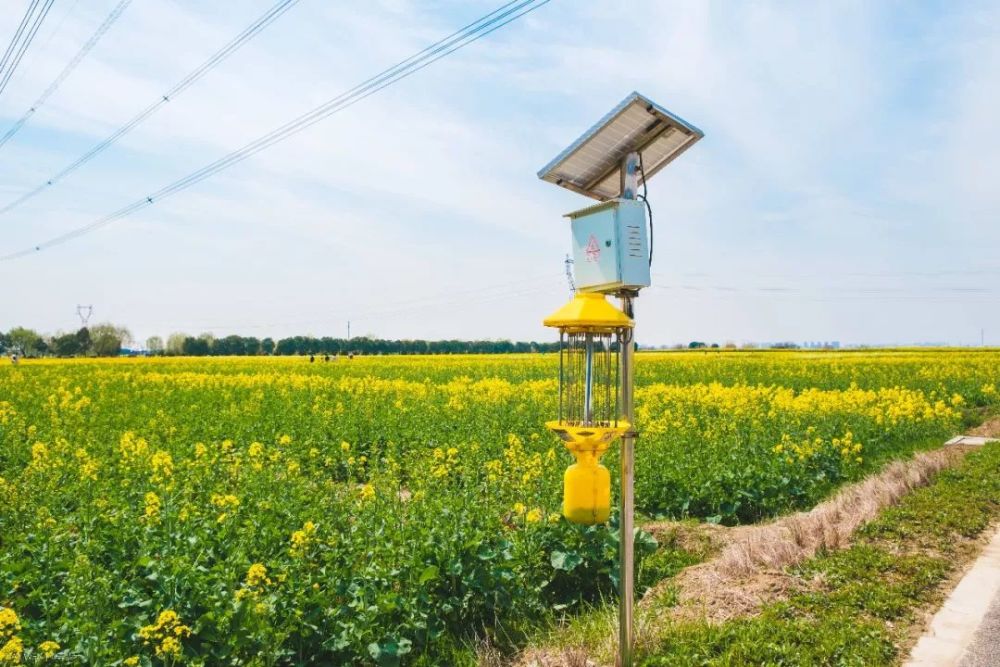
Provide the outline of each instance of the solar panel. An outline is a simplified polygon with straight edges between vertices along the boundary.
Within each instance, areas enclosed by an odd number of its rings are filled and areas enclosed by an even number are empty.
[[[617,198],[621,195],[620,170],[622,160],[631,152],[640,152],[645,172],[640,178],[645,179],[652,176],[704,136],[703,132],[635,91],[537,173],[539,178],[600,201]]]

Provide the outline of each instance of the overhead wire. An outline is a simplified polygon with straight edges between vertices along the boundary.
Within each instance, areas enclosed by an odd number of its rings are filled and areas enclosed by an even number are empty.
[[[54,0],[46,0],[30,25],[27,24],[38,5],[38,0],[33,0],[11,43],[0,61],[0,96],[3,93],[28,48],[31,44],[50,10]]]
[[[73,71],[94,47],[130,4],[133,0],[121,0],[112,10],[97,29],[83,45],[55,79],[49,85],[22,116],[16,121],[0,139],[0,147],[6,144],[25,124],[32,115],[45,104],[48,99],[70,75]]]
[[[93,159],[151,116],[177,96],[189,88],[296,4],[300,0],[280,0],[220,49],[161,95],[158,99],[75,160],[37,186],[0,208],[0,214],[5,214],[52,186]]]
[[[31,0],[30,4],[3,55],[0,59],[0,75],[5,72],[10,61],[10,57],[21,42],[21,38],[31,19],[40,0]]]
[[[161,200],[196,184],[223,170],[248,158],[257,153],[302,131],[326,118],[355,104],[387,87],[416,73],[444,57],[480,39],[547,4],[552,0],[515,0],[504,5],[470,24],[304,114],[196,171],[114,212],[85,225],[26,249],[0,256],[0,262],[15,259],[76,238],[128,216]]]
[[[514,281],[462,290],[452,290],[432,296],[389,303],[368,311],[345,310],[319,318],[305,320],[244,323],[231,323],[226,325],[189,323],[189,327],[212,331],[225,330],[260,329],[294,326],[304,326],[329,323],[349,319],[353,322],[400,316],[415,312],[460,306],[466,309],[475,306],[558,290],[559,274],[545,274],[537,277],[525,278]]]

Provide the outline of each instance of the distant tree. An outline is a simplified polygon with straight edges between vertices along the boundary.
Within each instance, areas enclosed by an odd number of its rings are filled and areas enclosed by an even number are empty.
[[[164,354],[164,344],[163,340],[160,336],[154,335],[146,339],[146,348],[148,353],[156,355]]]
[[[261,341],[260,346],[261,351],[263,354],[270,355],[274,353],[275,347],[275,343],[273,339],[268,336]]]
[[[719,348],[719,344],[717,343],[712,343],[710,347],[713,349],[717,349]]]
[[[132,343],[132,336],[127,328],[108,323],[101,323],[90,328],[91,352],[97,356],[118,356],[123,346]]]
[[[259,355],[261,352],[261,343],[259,339],[252,337],[243,337],[242,340],[243,347],[246,355]]]
[[[215,335],[209,332],[205,332],[197,336],[199,340],[204,342],[207,347],[207,352],[204,354],[212,354],[212,350],[215,344],[216,340]]]
[[[79,339],[75,333],[68,333],[54,336],[51,341],[51,348],[54,353],[59,356],[76,356],[87,351],[81,347]]]
[[[706,343],[698,341],[691,341],[688,346],[689,349],[698,349],[707,347]]]
[[[230,355],[241,356],[249,354],[256,354],[256,348],[260,346],[256,339],[246,338],[236,335],[232,335],[219,339],[215,340],[211,348],[211,354],[223,356]]]
[[[29,355],[38,354],[48,349],[41,336],[33,330],[22,327],[16,327],[8,331],[7,338],[10,349],[22,355]]]
[[[10,346],[10,342],[7,334],[1,331],[0,332],[0,352],[6,353]]]
[[[87,327],[83,327],[75,333],[80,347],[80,354],[89,354],[92,343],[89,329]]]
[[[187,334],[176,332],[168,336],[165,350],[167,355],[176,356],[184,354],[184,350],[183,349],[185,341],[188,337]]]
[[[737,349],[737,346],[735,342],[731,341],[727,341],[724,346],[726,350],[730,350]]]
[[[182,354],[189,356],[205,356],[210,353],[210,349],[208,340],[201,337],[196,338],[188,336],[183,342],[182,349]]]

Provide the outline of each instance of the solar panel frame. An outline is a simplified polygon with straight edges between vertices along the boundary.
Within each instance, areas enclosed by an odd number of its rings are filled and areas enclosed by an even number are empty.
[[[675,159],[705,135],[701,130],[654,103],[637,92],[633,92],[537,173],[539,178],[600,201],[615,199],[621,195],[620,176],[621,162],[629,152],[637,151],[641,153],[646,173],[638,175],[640,179],[647,180]]]

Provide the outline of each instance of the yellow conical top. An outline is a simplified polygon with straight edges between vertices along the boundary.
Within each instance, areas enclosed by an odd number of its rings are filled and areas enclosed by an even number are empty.
[[[621,328],[630,328],[634,327],[634,322],[620,310],[609,303],[601,293],[578,293],[574,298],[542,321],[545,326],[565,329],[606,331]]]

